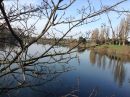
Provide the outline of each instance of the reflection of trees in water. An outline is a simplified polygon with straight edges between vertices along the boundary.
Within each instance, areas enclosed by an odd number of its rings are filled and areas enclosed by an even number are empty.
[[[89,58],[90,56],[90,61],[93,66],[96,62],[96,52],[92,50],[91,49],[90,54]]]
[[[119,84],[117,85],[122,86],[125,78],[125,69],[122,61],[121,60],[117,60],[116,64],[115,65],[114,71],[114,75],[115,81]]]
[[[56,94],[53,93],[50,88],[44,88],[42,87],[45,86],[47,87],[47,83],[55,81],[58,76],[65,72],[72,70],[72,67],[64,65],[56,66],[57,65],[48,66],[41,63],[40,63],[35,66],[37,67],[32,67],[26,66],[28,67],[24,68],[24,71],[22,71],[16,68],[12,71],[10,72],[6,71],[5,70],[4,75],[0,76],[0,95],[6,95],[7,97],[13,94],[13,95],[17,95],[12,93],[14,92],[15,93],[19,92],[19,90],[25,88],[23,89],[30,88],[32,91],[32,89],[41,92],[39,91],[44,92],[45,92],[45,94],[44,96],[48,97],[53,96],[53,97],[57,97]],[[60,84],[59,82],[61,81],[59,81],[58,84]],[[50,96],[47,96],[45,95],[49,95]],[[24,72],[24,76],[23,74]],[[42,88],[39,88],[40,87]],[[43,90],[40,90],[41,89]]]
[[[106,56],[105,56],[102,54],[98,54],[97,57],[98,61],[97,59],[97,66],[100,68],[105,69],[106,65]]]
[[[123,58],[117,57],[109,57],[109,63],[112,63],[108,65],[112,65],[111,66],[113,70],[112,69],[113,72],[115,81],[117,82],[119,86],[122,86],[125,79],[125,74],[126,76],[125,71],[125,69],[124,64],[127,60],[126,61],[127,57],[126,58],[122,57]]]
[[[102,61],[103,65],[103,69],[105,69],[106,65],[106,56],[103,56],[103,60]]]
[[[91,50],[90,53],[90,63],[92,64],[96,64],[97,66],[98,67],[104,69],[102,70],[107,69],[112,69],[115,81],[117,82],[119,86],[122,86],[125,78],[125,73],[124,62],[126,62],[126,60],[129,61],[127,59],[129,58],[120,58],[114,57],[110,56],[112,57],[105,55],[107,54],[101,54],[97,53],[93,50]]]
[[[86,49],[86,48],[79,47],[77,48],[79,53],[83,53]]]
[[[43,89],[38,92],[45,92],[44,94],[46,97],[57,97],[55,93],[52,93],[51,85],[54,85],[54,83],[52,82],[56,81],[57,77],[63,73],[66,72],[70,71],[74,69],[72,66],[65,64],[67,63],[72,59],[76,57],[75,55],[66,55],[62,54],[64,55],[55,56],[51,56],[43,59],[44,58],[41,58],[37,61],[35,63],[29,64],[26,62],[22,61],[14,63],[8,68],[4,68],[4,67],[9,65],[9,60],[5,60],[2,64],[2,61],[0,61],[0,71],[1,69],[0,78],[0,96],[12,97],[12,93],[15,97],[15,95],[14,93],[21,92],[21,88],[23,91],[24,92],[26,92],[26,88],[30,88],[32,91],[32,89],[38,91],[38,89]],[[15,47],[8,44],[4,44],[0,45],[0,58],[3,58],[7,59],[6,57],[2,57],[6,55],[8,58],[10,56],[8,55],[9,53],[11,58],[12,58],[15,50],[16,49]],[[51,84],[50,87],[50,88],[44,88],[45,85],[47,87],[47,83]],[[6,54],[7,50],[11,52]],[[16,95],[20,95],[21,97],[20,93],[16,94]],[[58,86],[61,83],[58,83],[57,88]],[[45,95],[49,95],[50,96],[47,96]],[[24,52],[23,55],[24,57]],[[22,57],[21,58],[22,60]]]
[[[106,64],[105,66],[106,62],[106,56],[105,56],[102,54],[98,54],[93,50],[91,50],[90,53],[90,62],[92,65],[97,64],[98,67],[103,67],[105,70],[105,68]]]
[[[103,54],[97,56],[98,61],[97,59],[97,66],[99,67],[103,67],[101,66],[102,64],[102,55]]]

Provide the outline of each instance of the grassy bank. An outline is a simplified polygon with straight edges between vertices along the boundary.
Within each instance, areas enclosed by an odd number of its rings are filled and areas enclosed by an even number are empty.
[[[94,48],[95,52],[102,54],[106,54],[107,56],[118,57],[116,58],[126,57],[130,58],[130,46],[126,46],[116,45],[99,45],[101,46],[97,46]]]

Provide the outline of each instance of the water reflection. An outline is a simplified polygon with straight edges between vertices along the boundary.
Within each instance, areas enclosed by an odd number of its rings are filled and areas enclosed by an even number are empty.
[[[78,47],[77,50],[79,53],[83,53],[86,49],[87,48]]]
[[[123,63],[123,61],[121,60],[117,60],[115,65],[116,65],[114,69],[114,75],[115,81],[120,85],[118,86],[122,86],[125,79],[125,69]]]
[[[79,56],[78,60],[75,58],[69,61],[61,62],[53,62],[54,58],[53,60],[47,59],[42,59],[42,58],[35,63],[30,65],[25,66],[24,68],[20,68],[21,64],[14,64],[8,69],[0,73],[0,96],[3,97],[17,97],[15,96],[22,97],[74,97],[72,96],[81,97],[112,97],[113,93],[118,93],[118,96],[114,96],[117,97],[129,97],[129,87],[125,79],[128,79],[128,69],[126,73],[126,63],[130,61],[128,57],[120,56],[122,55],[116,56],[112,56],[102,52],[100,53],[97,52],[93,50],[78,50],[79,52],[77,56]],[[36,52],[36,49],[40,51],[40,49],[44,46],[38,45],[33,45],[33,49],[30,50],[30,52],[35,50]],[[8,46],[5,45],[3,49],[3,50],[7,49]],[[65,48],[56,47],[63,51]],[[67,58],[68,57],[62,56],[63,59]],[[124,91],[126,91],[127,95],[124,95]],[[56,60],[59,57],[55,57]],[[81,61],[78,63],[79,59]],[[119,90],[122,89],[123,91]],[[49,65],[47,64],[50,63]],[[11,69],[12,71],[9,70]],[[125,84],[126,86],[123,85]]]
[[[63,54],[61,58],[61,56],[57,56],[44,58],[39,59],[38,61],[32,64],[26,64],[23,62],[15,63],[13,64],[8,68],[4,70],[3,69],[4,66],[8,65],[8,63],[1,63],[0,67],[0,71],[2,68],[2,71],[0,75],[0,96],[5,97],[15,97],[16,95],[20,97],[27,97],[26,93],[32,93],[27,96],[29,97],[56,97],[60,95],[61,96],[67,93],[60,93],[62,92],[66,92],[69,90],[67,89],[63,91],[55,91],[57,90],[55,89],[61,88],[61,90],[63,89],[63,85],[61,81],[60,83],[60,79],[56,79],[60,77],[60,75],[70,71],[74,70],[73,66],[67,65],[68,61],[74,58],[76,58],[75,57],[64,55],[63,57]],[[0,44],[0,57],[2,61],[3,59],[4,54],[8,56],[6,53],[8,52],[6,51],[10,51],[11,57],[12,59],[13,53],[12,54],[13,48],[16,49],[16,47],[15,45],[3,44],[3,42],[1,46]],[[33,49],[37,47],[37,50],[42,49],[44,45],[39,45],[35,44],[32,46],[33,48],[28,48],[30,49],[30,53],[32,53],[31,50],[32,49],[33,53],[35,53]],[[67,49],[65,48],[61,50],[64,51]],[[57,50],[61,49],[60,46]],[[36,93],[38,95],[32,95]],[[36,49],[35,50],[36,52]]]
[[[119,56],[108,56],[107,54],[103,53],[97,53],[96,51],[92,50],[90,52],[89,59],[90,57],[90,62],[92,65],[96,65],[98,68],[102,68],[104,70],[106,69],[110,69],[112,71],[115,82],[118,83],[119,86],[122,86],[124,82],[126,74],[125,70],[126,71],[124,66],[126,62],[130,61],[128,57],[121,56],[123,57]]]
[[[93,66],[96,62],[96,55],[97,55],[95,51],[91,50],[90,55],[90,61]]]
[[[3,97],[13,97],[17,95],[20,97],[26,97],[26,94],[21,94],[22,90],[27,93],[26,89],[27,90],[33,92],[33,93],[38,92],[39,92],[39,94],[44,93],[40,96],[36,96],[39,97],[57,97],[57,95],[60,95],[55,93],[55,89],[63,86],[64,85],[60,85],[60,80],[57,79],[61,74],[72,70],[72,67],[63,65],[58,66],[54,65],[50,66],[42,66],[41,62],[38,66],[32,68],[37,68],[35,69],[29,68],[29,67],[24,69],[24,71],[18,70],[17,69],[12,72],[11,72],[8,74],[5,73],[5,75],[0,77],[0,95]],[[31,94],[30,93],[30,97],[36,97]],[[24,72],[24,76],[23,74]],[[57,84],[58,82],[58,86]],[[41,93],[40,92],[41,90]],[[60,94],[60,91],[59,92]]]

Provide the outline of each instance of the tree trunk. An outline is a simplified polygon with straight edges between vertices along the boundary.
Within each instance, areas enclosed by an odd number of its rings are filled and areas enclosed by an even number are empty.
[[[125,40],[123,40],[123,45],[122,43],[123,47],[125,44]]]
[[[119,45],[121,45],[121,40],[119,40]]]

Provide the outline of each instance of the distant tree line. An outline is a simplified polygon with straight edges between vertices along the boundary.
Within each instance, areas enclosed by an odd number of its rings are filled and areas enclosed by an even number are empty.
[[[7,26],[3,24],[0,24],[0,43],[4,43],[15,44],[16,45],[18,43],[14,36],[11,34],[11,32]],[[13,28],[13,29],[18,36],[22,38],[25,38],[25,36],[24,34],[23,36],[22,29],[17,28]]]
[[[95,29],[91,31],[91,36],[90,38],[91,42],[97,43],[97,44],[112,43],[110,44],[124,45],[128,44],[128,41],[130,29],[130,15],[129,13],[126,17],[126,18],[121,19],[120,23],[119,24],[116,28],[112,33],[113,33],[111,37],[110,36],[110,27],[108,27],[105,25],[101,26],[101,28],[95,28]]]
[[[81,43],[85,44],[86,43],[86,39],[81,36],[80,38],[79,36],[79,43]]]

